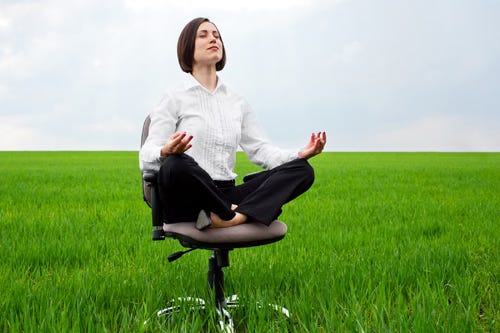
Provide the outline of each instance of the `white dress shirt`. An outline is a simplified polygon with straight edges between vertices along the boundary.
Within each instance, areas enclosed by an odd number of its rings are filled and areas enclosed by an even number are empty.
[[[148,137],[140,151],[139,157],[141,170],[159,170],[162,159],[160,153],[161,149],[164,145],[175,132],[185,132],[189,135],[193,135],[192,146],[186,153],[194,158],[201,167],[215,180],[231,180],[235,178],[234,168],[236,160],[236,152],[239,145],[252,162],[266,169],[271,169],[275,167],[298,157],[298,151],[290,151],[279,149],[268,142],[255,116],[247,102],[228,88],[219,78],[216,89],[212,92],[203,87],[192,75],[187,75],[186,80],[178,87],[166,92],[157,106],[150,115],[151,121]]]

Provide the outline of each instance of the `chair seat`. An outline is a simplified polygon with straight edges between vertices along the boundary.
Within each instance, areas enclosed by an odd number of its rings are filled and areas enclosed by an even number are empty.
[[[269,226],[259,223],[245,223],[237,226],[225,228],[215,228],[202,231],[195,228],[195,223],[191,222],[185,222],[169,224],[164,224],[163,229],[166,237],[172,237],[179,240],[182,245],[186,247],[193,248],[220,249],[228,249],[249,247],[263,245],[279,241],[284,238],[287,231],[287,227],[285,223],[275,220]]]

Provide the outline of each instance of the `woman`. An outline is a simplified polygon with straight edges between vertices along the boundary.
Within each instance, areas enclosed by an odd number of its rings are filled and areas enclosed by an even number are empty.
[[[141,169],[158,170],[159,191],[167,222],[197,221],[196,226],[200,229],[207,227],[228,227],[251,221],[269,224],[280,215],[282,206],[307,190],[314,182],[314,172],[307,159],[322,152],[326,142],[326,132],[313,133],[307,145],[301,151],[289,152],[276,148],[267,142],[248,104],[225,85],[216,74],[225,67],[226,54],[223,42],[217,27],[206,18],[197,18],[188,23],[180,34],[177,51],[180,67],[188,74],[184,83],[177,88],[167,92],[152,113],[149,135],[140,152]],[[236,186],[234,169],[237,149],[240,145],[250,160],[267,170],[246,178],[243,184]]]

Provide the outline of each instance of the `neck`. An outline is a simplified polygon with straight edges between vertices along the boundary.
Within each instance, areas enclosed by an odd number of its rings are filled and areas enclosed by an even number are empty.
[[[206,67],[202,67],[194,66],[193,69],[192,74],[199,83],[204,87],[212,93],[215,89],[217,85],[217,78],[215,66]]]

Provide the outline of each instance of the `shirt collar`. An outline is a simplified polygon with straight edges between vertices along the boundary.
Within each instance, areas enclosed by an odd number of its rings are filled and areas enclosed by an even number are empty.
[[[188,73],[185,80],[184,81],[184,86],[185,90],[189,90],[198,87],[206,91],[209,91],[199,83],[194,76],[189,73]],[[226,85],[225,84],[219,76],[217,74],[217,85],[215,89],[212,93],[213,94],[220,90],[222,91],[226,89]]]

